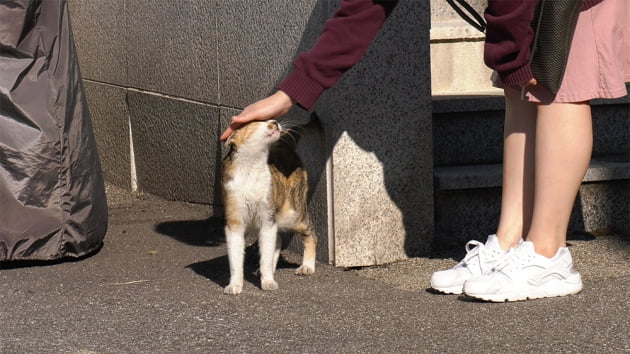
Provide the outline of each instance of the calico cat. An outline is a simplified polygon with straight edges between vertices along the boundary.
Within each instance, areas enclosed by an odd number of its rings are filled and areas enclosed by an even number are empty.
[[[296,141],[289,131],[283,132],[278,122],[271,120],[262,122],[252,122],[236,130],[226,141],[229,151],[223,161],[222,182],[226,222],[225,230],[230,272],[230,281],[224,290],[224,294],[238,294],[242,292],[245,243],[245,234],[249,231],[258,232],[258,243],[260,255],[260,266],[261,286],[262,290],[274,290],[278,288],[274,275],[280,252],[280,242],[277,231],[293,231],[300,235],[304,248],[302,265],[295,272],[299,275],[309,275],[315,272],[316,237],[306,209],[307,195],[307,176],[301,160],[296,151]]]

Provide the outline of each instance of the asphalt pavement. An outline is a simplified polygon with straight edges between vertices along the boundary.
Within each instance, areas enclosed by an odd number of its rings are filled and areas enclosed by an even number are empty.
[[[208,206],[166,201],[150,196],[133,194],[108,186],[110,213],[109,229],[103,248],[93,255],[82,260],[52,264],[2,264],[0,270],[0,353],[424,353],[528,353],[537,352],[618,353],[630,351],[630,237],[624,234],[575,237],[569,241],[572,254],[585,283],[584,291],[573,296],[512,303],[483,303],[462,296],[437,294],[429,290],[429,276],[434,271],[453,266],[463,250],[455,250],[431,257],[419,257],[383,266],[354,269],[343,269],[319,263],[315,274],[307,277],[293,275],[299,257],[285,249],[276,275],[281,289],[270,292],[261,290],[251,261],[243,293],[236,296],[224,295],[222,291],[228,280],[226,250],[220,220],[210,218],[211,210]]]

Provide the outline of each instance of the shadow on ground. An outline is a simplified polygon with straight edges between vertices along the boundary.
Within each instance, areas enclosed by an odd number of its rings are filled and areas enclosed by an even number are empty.
[[[225,243],[224,226],[224,222],[223,218],[212,217],[204,220],[191,220],[163,222],[156,225],[154,229],[159,233],[170,237],[188,245],[204,247],[215,247]]]
[[[225,240],[224,227],[225,223],[223,218],[212,217],[204,220],[194,220],[172,221],[164,222],[157,224],[154,228],[156,232],[174,239],[185,244],[198,247],[218,247],[225,244]],[[229,282],[229,263],[227,255],[223,255],[209,260],[191,264],[187,267],[196,273],[214,282],[220,286],[225,287]],[[258,265],[259,253],[257,244],[253,243],[245,248],[245,263],[244,268],[245,280],[259,286]],[[296,268],[298,265],[287,260],[282,255],[278,262],[277,269],[289,268]],[[285,249],[287,242],[284,235],[281,235],[283,249]]]
[[[227,255],[223,255],[206,261],[198,262],[191,264],[186,267],[192,270],[196,273],[214,282],[223,288],[228,285],[230,276],[229,271],[229,263]],[[246,247],[245,256],[244,275],[245,281],[252,283],[259,287],[260,285],[258,272],[259,262],[258,264],[259,255],[257,243]],[[277,269],[296,268],[299,266],[287,260],[281,255],[278,261]]]

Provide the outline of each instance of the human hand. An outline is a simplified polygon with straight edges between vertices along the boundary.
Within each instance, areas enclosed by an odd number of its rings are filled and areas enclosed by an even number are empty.
[[[231,118],[231,123],[223,133],[220,138],[221,142],[227,140],[232,133],[240,126],[246,123],[257,120],[262,121],[277,118],[287,113],[295,104],[295,102],[292,98],[282,91],[278,91],[272,95],[247,106],[241,113]]]
[[[519,85],[522,87],[534,86],[537,85],[537,80],[534,78],[533,78],[528,81],[521,84]]]

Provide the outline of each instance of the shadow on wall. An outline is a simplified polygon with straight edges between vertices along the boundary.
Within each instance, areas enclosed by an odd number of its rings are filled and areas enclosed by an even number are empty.
[[[357,203],[361,203],[361,216],[351,218],[354,226],[339,218],[337,225],[351,235],[349,252],[353,244],[376,244],[376,264],[400,259],[399,255],[388,255],[389,250],[400,253],[401,243],[407,256],[425,255],[430,251],[433,235],[433,207],[430,72],[429,38],[430,16],[429,4],[421,1],[401,0],[361,61],[343,77],[337,85],[322,96],[312,114],[299,109],[293,110],[282,120],[307,127],[299,149],[308,167],[310,186],[310,208],[320,241],[318,254],[327,254],[326,160],[333,159],[335,195],[335,214],[344,217],[357,209]],[[319,0],[314,7],[301,38],[297,53],[311,48],[323,27],[325,19],[333,15],[339,1]],[[198,223],[158,224],[158,231],[187,243],[200,243],[192,235],[210,227],[214,235],[208,242],[215,245],[225,240],[212,221]],[[291,60],[278,82],[288,73],[292,66]],[[215,188],[220,185],[220,173],[216,173]],[[355,183],[351,176],[359,176],[361,183]],[[405,230],[392,230],[394,226]],[[276,90],[270,87],[268,94]]]
[[[402,240],[405,256],[417,256],[429,254],[433,240],[433,176],[430,71],[430,42],[429,38],[430,18],[429,3],[416,1],[401,1],[377,36],[363,59],[341,79],[337,85],[322,96],[315,108],[315,117],[320,120],[322,129],[319,134],[326,142],[321,146],[313,145],[321,149],[319,159],[315,159],[319,164],[309,166],[312,179],[321,180],[325,161],[332,158],[335,201],[335,215],[351,214],[357,210],[356,203],[361,203],[361,218],[335,220],[335,230],[344,233],[346,253],[371,241],[375,246],[375,264],[387,263],[400,256],[395,253]],[[404,230],[398,230],[397,219],[399,213]],[[355,177],[362,182],[356,185],[351,179]]]
[[[375,249],[375,260],[366,263],[378,264],[400,259],[400,243],[406,256],[428,255],[433,241],[433,192],[429,33],[430,21],[429,3],[410,0],[402,0],[390,16],[362,60],[342,78],[340,82],[321,97],[311,115],[298,108],[292,111],[280,121],[307,127],[300,149],[308,169],[310,186],[309,206],[319,239],[318,255],[328,254],[328,229],[326,173],[326,161],[333,160],[334,214],[341,217],[334,220],[336,235],[343,234],[346,252],[364,252],[366,245]],[[311,48],[322,31],[325,22],[337,9],[338,1],[322,0],[315,5],[303,32],[296,54]],[[358,202],[361,204],[361,215],[350,220],[344,218],[356,212]],[[292,67],[290,62],[277,84],[288,74]],[[271,88],[266,94],[270,94],[276,89]]]

